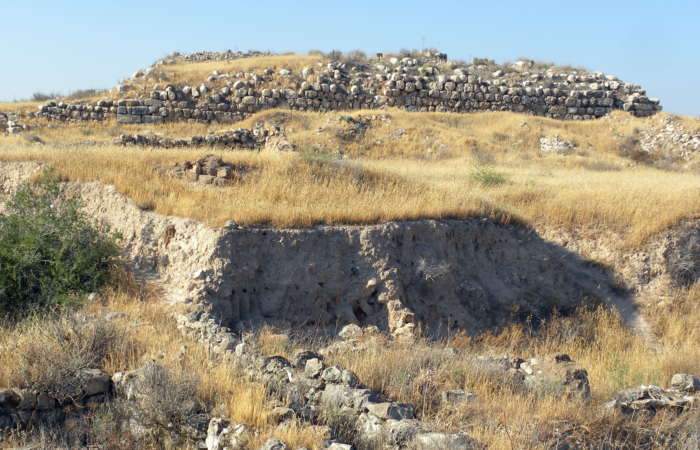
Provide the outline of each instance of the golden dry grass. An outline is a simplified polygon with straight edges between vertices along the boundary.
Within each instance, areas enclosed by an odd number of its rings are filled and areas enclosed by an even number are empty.
[[[278,428],[271,412],[276,403],[272,401],[271,394],[262,385],[251,382],[233,366],[213,361],[206,349],[182,336],[171,316],[172,309],[159,302],[158,292],[151,286],[139,285],[129,271],[119,269],[114,283],[103,291],[101,300],[85,304],[79,309],[80,314],[101,318],[112,311],[123,314],[115,323],[125,331],[116,350],[105,359],[100,368],[110,374],[136,369],[151,361],[172,369],[195,375],[200,381],[199,396],[206,404],[216,406],[212,413],[226,416],[235,423],[243,423],[255,429],[256,433],[250,442],[251,448],[259,448],[266,439],[273,436],[279,437],[289,443],[315,450],[320,450],[322,441],[326,437],[314,429],[307,429],[298,423],[285,428]],[[17,369],[22,366],[21,358],[27,347],[40,346],[61,350],[44,332],[47,321],[58,320],[50,317],[37,316],[14,324],[8,322],[1,328],[0,341],[0,388],[28,388],[26,374]],[[176,358],[183,345],[187,347],[182,357]],[[11,445],[13,440],[0,443],[0,449],[5,444]]]
[[[629,160],[618,156],[618,146],[623,137],[659,118],[637,119],[618,113],[611,119],[581,122],[566,122],[507,113],[455,114],[413,114],[391,109],[390,122],[375,120],[365,133],[350,139],[346,123],[338,121],[340,113],[322,114],[275,110],[264,112],[234,126],[251,127],[257,122],[282,126],[300,151],[293,153],[234,151],[216,148],[188,149],[162,149],[64,144],[70,142],[109,140],[123,132],[144,133],[144,127],[120,127],[113,123],[71,126],[35,132],[47,145],[32,145],[19,136],[0,140],[0,157],[4,160],[43,160],[56,167],[63,176],[73,180],[97,180],[115,185],[123,193],[161,213],[194,218],[218,227],[229,219],[243,225],[266,224],[278,227],[304,227],[316,224],[362,224],[411,219],[486,216],[505,223],[515,221],[585,233],[606,230],[620,234],[625,245],[637,246],[681,220],[696,217],[700,211],[696,196],[700,188],[700,176],[684,168],[672,171],[641,165],[628,168]],[[195,159],[210,153],[222,154],[225,161],[248,167],[248,174],[229,188],[198,187],[157,174],[153,166]],[[147,128],[152,132],[163,132],[176,138],[223,131],[231,126],[192,124],[169,124]],[[539,137],[556,135],[574,142],[580,151],[570,156],[544,155],[539,149]],[[473,180],[471,176],[479,166],[504,175],[506,182],[490,186]],[[352,116],[375,116],[376,111],[362,111]],[[338,151],[350,159],[337,158]]]
[[[631,417],[603,411],[603,406],[620,390],[641,385],[654,385],[669,389],[671,377],[677,373],[700,374],[700,336],[696,325],[700,319],[700,288],[693,286],[668,293],[669,309],[648,311],[662,345],[653,349],[647,341],[627,328],[616,313],[602,308],[595,310],[582,309],[570,317],[554,317],[537,328],[527,325],[514,325],[502,331],[474,337],[458,334],[439,341],[421,338],[415,341],[394,340],[382,335],[365,336],[357,345],[363,350],[334,353],[324,359],[327,365],[339,364],[357,374],[364,385],[381,393],[385,400],[414,404],[417,416],[436,430],[447,432],[466,432],[488,448],[500,449],[521,448],[550,448],[558,442],[578,443],[573,447],[598,448],[677,448],[697,430],[697,415],[690,411],[680,415],[671,411],[660,412],[654,416]],[[590,400],[527,393],[509,383],[498,370],[491,372],[473,363],[470,358],[475,355],[538,357],[560,352],[565,353],[587,370],[591,391]],[[295,349],[317,349],[328,344],[328,340],[312,335],[296,335],[293,339],[271,326],[259,331],[258,341],[264,353],[289,358]],[[440,393],[447,389],[462,389],[477,395],[477,400],[458,407],[440,405]],[[451,348],[460,351],[460,357],[452,357]]]
[[[194,84],[198,85],[206,80],[215,70],[222,74],[230,74],[234,76],[238,73],[256,73],[260,74],[263,70],[272,69],[277,73],[279,69],[285,69],[295,71],[308,67],[316,67],[316,63],[321,62],[321,55],[273,55],[222,61],[190,63],[179,62],[175,64],[164,66],[163,71],[167,73],[175,73],[174,77],[169,77],[168,82],[180,85]],[[275,75],[275,79],[280,78]]]

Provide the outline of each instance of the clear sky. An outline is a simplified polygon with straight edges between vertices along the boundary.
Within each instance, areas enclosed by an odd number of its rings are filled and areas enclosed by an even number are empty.
[[[700,72],[700,0],[516,1],[324,1],[153,1],[0,0],[0,101],[24,100],[37,91],[65,93],[86,88],[106,88],[117,85],[121,77],[129,76],[171,52],[250,50],[306,53],[309,49],[350,51],[360,48],[369,54],[421,47],[424,37],[426,47],[437,47],[451,59],[479,57],[514,62],[520,57],[583,67],[619,76],[624,81],[641,85],[651,97],[660,98],[666,112],[700,117],[700,89],[697,85]]]

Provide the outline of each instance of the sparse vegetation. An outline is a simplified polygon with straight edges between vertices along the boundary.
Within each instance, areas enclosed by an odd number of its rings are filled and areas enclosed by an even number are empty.
[[[493,166],[489,165],[480,165],[475,168],[470,172],[469,177],[470,180],[486,185],[495,185],[507,182],[507,175],[503,172],[498,172]]]
[[[343,56],[343,55],[342,51],[338,50],[333,50],[323,55],[324,59],[326,59],[335,62],[339,61]]]
[[[60,97],[61,95],[57,93],[47,93],[37,92],[33,94],[31,99],[32,101],[43,102],[50,100],[54,98]]]
[[[636,246],[670,226],[700,213],[696,199],[700,178],[691,171],[671,172],[650,166],[620,169],[621,163],[631,161],[619,155],[620,136],[633,135],[635,127],[643,127],[647,120],[565,122],[536,117],[527,117],[528,127],[519,127],[523,117],[508,113],[458,114],[422,113],[418,115],[390,109],[391,126],[372,120],[372,127],[350,140],[340,139],[332,133],[345,123],[336,120],[344,114],[319,114],[270,110],[235,125],[251,129],[256,122],[283,124],[298,149],[314,148],[328,156],[341,152],[359,165],[372,183],[359,190],[355,177],[336,177],[321,185],[314,165],[302,158],[304,151],[274,154],[242,151],[219,151],[225,159],[254,168],[256,176],[236,185],[236,189],[199,189],[178,180],[165,179],[148,168],[176,161],[194,160],[212,151],[208,149],[154,149],[144,152],[139,148],[118,148],[80,144],[65,150],[63,143],[84,140],[77,127],[34,131],[44,141],[44,146],[27,145],[21,138],[11,138],[0,150],[0,158],[7,160],[42,160],[56,166],[58,172],[71,180],[96,180],[115,185],[119,191],[159,213],[191,217],[219,227],[229,219],[241,224],[269,224],[281,227],[347,223],[356,224],[419,218],[489,217],[499,221],[538,224],[570,230],[578,228],[615,230],[621,237],[620,245]],[[539,137],[558,135],[563,140],[591,143],[586,157],[541,156]],[[187,138],[191,135],[229,129],[226,125],[211,126],[181,123],[163,125],[159,130],[171,136]],[[470,180],[470,174],[482,165],[491,166],[496,173],[507,173],[507,183],[484,184]],[[140,133],[143,129],[106,123],[104,128],[92,128],[91,140],[110,139],[116,133]],[[451,152],[439,158],[428,158],[427,147],[435,149],[444,144]],[[407,130],[403,138],[394,140],[387,137],[398,128]],[[318,130],[327,126],[329,117],[333,125],[320,141]],[[377,111],[358,111],[360,115],[374,115]]]

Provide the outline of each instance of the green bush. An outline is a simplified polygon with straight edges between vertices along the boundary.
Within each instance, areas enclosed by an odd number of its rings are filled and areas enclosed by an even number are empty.
[[[109,229],[92,224],[87,220],[79,202],[65,197],[52,167],[39,176],[37,184],[23,183],[5,203],[5,211],[0,214],[0,312],[8,313],[65,303],[73,294],[97,291],[110,277],[110,261],[118,254],[115,242],[119,235],[109,235]]]
[[[469,178],[472,181],[478,182],[482,184],[489,185],[494,185],[503,183],[507,181],[507,177],[505,173],[496,171],[494,167],[488,164],[483,164],[485,165],[480,165],[471,171]]]

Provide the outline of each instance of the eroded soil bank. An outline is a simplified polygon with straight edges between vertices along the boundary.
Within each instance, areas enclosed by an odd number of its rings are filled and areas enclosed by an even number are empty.
[[[213,228],[193,220],[167,216],[140,209],[133,201],[115,191],[114,186],[72,182],[66,184],[66,193],[81,198],[88,214],[123,234],[125,251],[137,271],[159,282],[173,303],[202,303],[235,331],[266,323],[336,327],[351,323],[376,326],[396,333],[406,332],[418,325],[434,333],[460,329],[472,333],[500,327],[512,321],[544,318],[554,310],[566,312],[597,298],[616,306],[630,325],[640,321],[629,298],[612,289],[610,275],[562,246],[546,241],[532,231],[521,227],[505,227],[486,220],[423,220],[367,226],[324,226],[302,229],[243,228],[239,227]],[[0,163],[0,185],[6,193],[40,169],[39,163]]]

